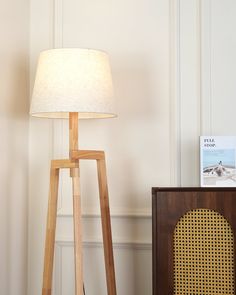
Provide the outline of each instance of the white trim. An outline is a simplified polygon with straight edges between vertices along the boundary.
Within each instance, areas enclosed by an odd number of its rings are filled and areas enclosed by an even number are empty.
[[[196,36],[197,34],[196,43],[196,54],[197,54],[196,58],[197,64],[196,69],[197,71],[196,76],[197,92],[198,101],[197,110],[198,120],[197,124],[198,128],[196,136],[197,140],[197,146],[199,149],[199,137],[201,134],[202,125],[201,108],[202,99],[201,94],[201,75],[202,71],[201,60],[201,42],[202,38],[201,31],[201,22],[202,16],[201,5],[201,1],[203,0],[196,0]],[[199,151],[198,154],[198,163],[200,163],[199,158]]]
[[[124,218],[151,219],[152,217],[152,212],[151,214],[150,210],[131,210],[121,209],[119,210],[112,210],[110,214],[111,218]],[[99,211],[95,210],[88,210],[82,213],[82,217],[87,218],[100,218],[101,215]],[[65,212],[67,211],[60,210],[57,215],[58,217],[63,218],[72,218],[73,216],[72,212],[71,211]]]
[[[53,48],[58,48],[62,47],[63,41],[63,0],[53,0]],[[51,142],[52,140],[51,149],[51,159],[55,159],[55,136],[56,138],[55,126],[59,121],[61,125],[63,124],[62,120],[51,120],[52,122],[52,135]],[[60,186],[58,192],[58,212],[62,207],[62,193],[63,181],[61,181],[61,177],[59,175],[59,180]]]
[[[53,29],[54,33],[54,39],[53,37],[54,43],[54,48],[63,47],[63,0],[54,0],[54,21],[53,19],[54,27]]]
[[[55,258],[57,265],[57,267],[54,267],[53,278],[53,289],[55,294],[62,295],[62,250],[61,252],[62,246],[61,248],[60,244],[55,243]]]
[[[202,28],[201,32],[202,36],[201,57],[201,62],[202,66],[201,73],[201,81],[202,85],[201,90],[201,119],[202,123],[201,128],[201,135],[212,135],[212,27],[211,29],[212,23],[211,8],[212,4],[211,0],[205,0],[201,2],[202,17],[201,18]]]
[[[54,48],[62,48],[63,46],[63,17],[64,19],[63,12],[63,0],[54,0],[54,5],[53,7],[54,11],[53,28],[54,35],[53,33],[53,38]],[[57,127],[56,128],[56,124],[60,124],[61,134],[60,138],[59,139],[62,144],[63,141],[63,122],[64,120],[60,119],[62,120],[52,120],[52,150],[52,159],[55,159],[55,152],[56,148],[55,145],[55,140],[57,135],[55,131]],[[63,187],[63,181],[61,177],[61,175],[59,179],[60,185],[58,192],[58,209],[59,211],[62,207],[62,203],[63,193],[62,195]],[[62,146],[64,145],[60,144],[61,149],[60,150],[60,154],[62,154]]]
[[[180,123],[180,133],[179,137],[180,143],[180,167],[181,171],[180,182],[180,186],[194,186],[199,185],[199,137],[201,130],[201,111],[200,96],[201,68],[200,64],[201,56],[201,48],[200,44],[201,36],[201,6],[200,0],[180,0],[179,23],[180,27],[179,32],[179,76],[179,103],[180,107],[179,111]]]
[[[180,44],[179,40],[180,32],[180,0],[170,0],[169,3],[170,10],[169,17],[170,22],[169,24],[170,30],[169,39],[170,47],[169,45],[170,65],[169,69],[170,81],[170,128],[169,132],[170,140],[170,182],[171,186],[179,186],[181,182],[181,151],[180,144],[181,140],[180,123],[180,117],[181,113],[180,104],[180,64]]]
[[[145,241],[135,240],[131,241],[127,240],[113,240],[113,248],[116,249],[127,249],[146,250],[151,250],[152,248],[152,243],[149,241]],[[84,240],[83,243],[83,247],[88,248],[103,248],[103,241],[98,239],[89,240]],[[61,237],[56,239],[55,244],[59,247],[74,247],[74,242],[70,239],[66,237]]]

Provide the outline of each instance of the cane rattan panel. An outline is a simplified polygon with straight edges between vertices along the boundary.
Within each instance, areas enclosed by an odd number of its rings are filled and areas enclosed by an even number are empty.
[[[225,294],[230,295],[235,294],[234,283],[234,236],[230,225],[224,217],[215,211],[207,209],[197,209],[188,212],[179,220],[175,228],[174,237],[174,295],[220,295]]]

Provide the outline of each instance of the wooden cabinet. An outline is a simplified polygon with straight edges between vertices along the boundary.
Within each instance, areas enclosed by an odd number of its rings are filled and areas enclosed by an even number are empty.
[[[202,221],[197,220],[199,217],[199,211],[203,217],[206,212],[214,222],[222,219],[225,225],[224,219],[229,225],[229,232],[232,228],[232,235],[231,239],[233,243],[232,249],[233,253],[233,261],[235,261],[235,253],[236,221],[236,188],[153,188],[152,191],[153,196],[152,201],[152,221],[153,245],[152,251],[153,255],[152,259],[153,265],[153,295],[184,295],[191,294],[190,288],[185,292],[179,293],[176,286],[178,278],[175,272],[178,267],[175,264],[175,234],[177,225],[184,216],[188,217],[188,213],[193,211],[196,216],[192,217],[191,229],[187,228],[191,232],[193,237],[199,235],[201,242],[202,251],[207,251],[208,242],[205,243],[202,235],[205,235],[207,242],[208,236],[212,236],[212,248],[214,248],[214,243],[218,242],[215,237],[220,232],[215,225],[209,225],[208,219]],[[200,288],[206,288],[214,290],[214,288],[224,288],[220,286],[209,286],[209,281],[204,279],[204,272],[208,266],[210,269],[212,265],[207,266],[201,265],[203,278],[201,282],[193,282]],[[180,272],[180,277],[184,276],[184,284],[181,288],[189,288],[189,281],[196,280],[196,275],[194,279],[190,276],[196,271],[186,271],[186,265],[183,265],[183,274]],[[219,265],[216,270],[220,275],[221,265],[229,263],[223,259],[231,259],[222,254]],[[227,281],[234,289],[235,268],[233,264],[233,277]],[[198,233],[195,226],[198,222],[204,225],[199,229],[203,232]],[[189,248],[192,254],[197,256],[197,250],[195,254],[193,247],[189,243]],[[185,248],[183,251],[188,252],[188,240],[184,241]],[[194,267],[197,267],[197,258],[192,258]],[[224,238],[220,236],[220,244],[224,245]],[[209,227],[211,231],[210,234],[203,231]],[[223,291],[216,294],[230,294],[232,293]],[[215,294],[213,293],[196,293],[193,294]],[[221,235],[227,232],[223,228]],[[183,258],[183,264],[186,264]],[[200,261],[201,264],[204,262]]]

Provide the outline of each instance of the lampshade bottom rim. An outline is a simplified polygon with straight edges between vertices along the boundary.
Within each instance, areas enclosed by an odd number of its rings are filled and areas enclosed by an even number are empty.
[[[59,119],[69,119],[69,112],[37,112],[35,113],[31,112],[30,115],[34,117],[40,118]],[[91,112],[78,112],[79,114],[79,119],[100,119],[113,118],[118,116],[114,113],[109,113]]]

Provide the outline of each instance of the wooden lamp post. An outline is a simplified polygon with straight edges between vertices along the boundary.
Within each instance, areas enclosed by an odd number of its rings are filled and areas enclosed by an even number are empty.
[[[70,177],[72,178],[73,200],[74,240],[75,266],[75,295],[83,295],[83,274],[82,251],[82,232],[80,182],[79,164],[80,160],[97,160],[97,165],[103,237],[107,287],[107,295],[116,295],[116,288],[110,216],[107,181],[106,175],[105,156],[104,151],[99,151],[79,150],[78,141],[78,119],[89,118],[107,118],[115,116],[112,103],[113,95],[112,81],[109,62],[107,54],[101,51],[88,49],[69,48],[67,49],[56,49],[44,51],[40,55],[35,82],[32,99],[30,112],[32,116],[51,118],[69,118],[69,159],[51,160],[50,184],[45,247],[44,267],[42,295],[51,295],[54,251],[57,210],[59,175],[60,169],[70,169]]]

